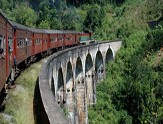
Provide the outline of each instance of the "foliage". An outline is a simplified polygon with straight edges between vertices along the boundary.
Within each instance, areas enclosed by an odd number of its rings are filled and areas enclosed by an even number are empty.
[[[101,27],[104,16],[105,18],[105,13],[104,9],[96,4],[90,8],[87,13],[87,15],[84,22],[84,30],[90,30],[94,31],[97,29],[95,28]]]
[[[22,4],[22,5],[16,7],[13,12],[15,16],[15,20],[13,20],[21,24],[31,27],[35,27],[35,25],[37,17],[34,11],[34,10],[27,6]]]
[[[36,84],[40,68],[43,61],[41,61],[32,65],[23,72],[20,75],[17,79],[16,82],[16,88],[14,89],[9,90],[7,99],[6,100],[6,108],[4,112],[3,113],[5,114],[0,113],[0,123],[5,124],[13,123],[18,124],[33,124],[38,123],[36,119],[35,117],[34,119],[34,113],[36,118],[38,113],[39,115],[41,110],[40,107],[36,114],[35,108],[38,101],[37,102],[39,96],[35,96],[36,90],[35,92]],[[4,117],[4,115],[10,116],[8,117]],[[40,117],[41,116],[37,117],[40,118]],[[10,117],[11,119],[8,118]]]
[[[76,30],[80,31],[84,30],[93,31],[94,37],[98,40],[108,40],[123,39],[123,44],[121,49],[118,53],[114,62],[109,63],[107,75],[107,79],[97,86],[97,104],[89,108],[89,123],[120,123],[128,124],[135,123],[133,124],[142,123],[163,123],[163,83],[163,60],[159,59],[160,48],[163,47],[163,30],[159,27],[155,30],[150,30],[147,25],[147,22],[152,20],[157,21],[162,25],[162,9],[163,7],[162,0],[96,0],[48,0],[31,0],[27,1],[15,0],[1,0],[0,3],[1,7],[10,19],[28,26],[51,29],[57,29]]]

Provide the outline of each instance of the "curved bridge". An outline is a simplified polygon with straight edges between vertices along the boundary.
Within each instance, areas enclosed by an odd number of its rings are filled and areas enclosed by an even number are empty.
[[[115,41],[113,42],[104,42],[96,44],[86,45],[68,49],[58,52],[51,56],[43,65],[40,73],[39,80],[39,87],[43,105],[45,111],[46,119],[45,120],[49,123],[53,124],[57,123],[76,123],[74,124],[81,123],[88,123],[88,119],[87,106],[96,103],[96,83],[104,79],[106,75],[106,64],[115,57],[115,54],[121,46],[122,41]],[[63,109],[68,116],[65,116],[62,111]]]

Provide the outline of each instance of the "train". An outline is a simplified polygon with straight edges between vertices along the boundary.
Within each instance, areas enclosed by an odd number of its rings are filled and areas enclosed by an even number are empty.
[[[1,104],[3,100],[2,100],[6,94],[6,85],[14,85],[14,80],[16,76],[16,75],[22,66],[27,66],[33,62],[37,60],[37,58],[44,57],[53,53],[61,49],[66,49],[64,48],[76,46],[80,44],[86,43],[86,40],[90,42],[92,34],[93,33],[87,33],[75,31],[63,30],[57,30],[39,29],[28,27],[18,23],[9,20],[5,15],[1,9],[0,12],[0,106]]]

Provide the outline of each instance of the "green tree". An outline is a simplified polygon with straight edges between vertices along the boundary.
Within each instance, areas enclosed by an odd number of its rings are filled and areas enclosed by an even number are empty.
[[[38,28],[43,29],[50,29],[50,25],[48,21],[46,19],[45,21],[41,21],[39,25],[38,24]]]
[[[96,4],[94,5],[88,10],[87,15],[84,22],[84,30],[90,30],[95,31],[97,27],[98,28],[101,27],[103,18],[104,18],[106,13],[105,12],[101,7]]]
[[[34,10],[27,6],[23,4],[19,6],[18,6],[13,10],[14,12],[13,11],[15,19],[14,21],[15,21],[26,26],[33,27],[35,27],[36,23],[37,16],[34,11]]]

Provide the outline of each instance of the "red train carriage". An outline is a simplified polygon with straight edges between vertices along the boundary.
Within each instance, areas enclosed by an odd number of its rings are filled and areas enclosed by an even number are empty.
[[[4,51],[6,50],[6,21],[5,17],[1,14],[0,15],[0,90],[2,90],[2,88],[3,88],[6,81],[6,55]]]
[[[49,42],[49,47],[51,51],[56,51],[56,50],[58,47],[58,33],[61,33],[61,31],[57,30],[45,30],[48,35],[49,39],[48,38]]]
[[[12,26],[13,25],[15,30],[14,31],[14,56],[16,59],[17,64],[21,64],[19,63],[24,62],[28,63],[26,62],[31,61],[29,59],[31,55],[31,48],[32,50],[31,45],[32,34],[28,29],[28,28],[22,25],[18,24],[14,22],[12,22]]]
[[[78,37],[79,32],[75,31],[62,31],[62,32],[64,35],[64,45],[68,47],[70,46],[74,46],[74,45],[78,44],[78,40],[79,42]]]
[[[11,24],[7,19],[1,11],[0,14],[0,92],[4,86],[6,81],[10,74],[12,65],[13,45],[13,28]]]
[[[30,28],[30,30],[33,34],[32,41],[32,55],[34,56],[39,54],[43,52],[43,34],[46,33],[44,30],[38,29]]]

